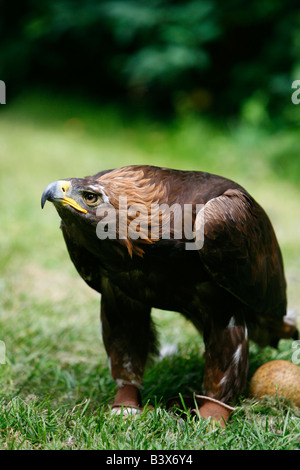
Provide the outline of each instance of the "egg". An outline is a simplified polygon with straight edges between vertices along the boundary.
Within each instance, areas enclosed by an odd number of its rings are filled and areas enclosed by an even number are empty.
[[[265,395],[274,396],[281,396],[287,398],[297,406],[300,407],[300,367],[286,360],[274,360],[264,364],[257,369],[250,380],[249,389],[249,394],[250,396],[259,398]]]

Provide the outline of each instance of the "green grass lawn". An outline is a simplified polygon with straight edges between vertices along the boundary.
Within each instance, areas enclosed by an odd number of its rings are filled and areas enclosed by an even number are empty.
[[[11,104],[0,107],[0,284],[1,328],[0,339],[6,346],[6,363],[0,366],[0,448],[5,449],[190,449],[300,449],[300,410],[281,398],[254,400],[247,397],[247,389],[226,429],[189,417],[185,420],[165,411],[164,403],[169,396],[201,390],[203,341],[190,325],[176,313],[155,310],[153,314],[159,330],[162,345],[176,344],[177,352],[148,365],[142,397],[155,408],[133,419],[110,416],[107,410],[116,390],[110,374],[101,338],[99,316],[99,296],[80,279],[69,259],[60,231],[57,213],[49,203],[41,212],[40,199],[43,190],[49,182],[66,177],[94,174],[102,169],[141,163],[188,169],[199,169],[225,175],[244,185],[268,212],[276,230],[285,261],[290,309],[300,312],[300,257],[299,248],[300,226],[300,167],[298,155],[299,145],[297,133],[284,131],[272,134],[246,124],[224,123],[222,130],[192,116],[179,118],[168,125],[145,119],[131,119],[115,109],[58,96],[41,93],[24,95]],[[292,341],[281,341],[278,350],[267,348],[263,350],[251,343],[249,377],[260,364],[275,358],[292,360]]]

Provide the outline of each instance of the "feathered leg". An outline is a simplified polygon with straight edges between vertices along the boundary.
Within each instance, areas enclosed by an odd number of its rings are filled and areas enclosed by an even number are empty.
[[[189,317],[203,337],[205,344],[205,364],[203,382],[203,391],[204,395],[184,396],[185,405],[202,418],[212,417],[223,425],[228,419],[234,408],[230,405],[241,393],[245,387],[247,379],[249,354],[248,347],[248,333],[244,318],[244,307],[239,300],[234,298],[224,290],[210,284],[204,284],[198,289],[199,295],[199,301],[196,305],[195,312]],[[177,397],[169,400],[169,406],[180,405]]]
[[[205,353],[205,365],[203,385],[205,394],[209,397],[213,398],[225,403],[231,403],[241,394],[245,387],[247,378],[249,353],[248,348],[248,337],[247,328],[243,320],[233,316],[229,320],[226,326],[221,325],[217,322],[211,322],[204,332],[204,339],[206,348]]]
[[[185,403],[188,408],[191,408],[193,413],[203,418],[212,418],[220,423],[224,427],[234,409],[229,403],[239,396],[246,384],[248,368],[248,340],[247,329],[243,322],[232,316],[226,326],[220,321],[212,321],[206,325],[204,332],[204,339],[206,348],[205,353],[205,364],[203,385],[205,395],[198,395],[184,397]],[[177,401],[171,400],[171,405]]]
[[[103,340],[109,360],[112,377],[115,381],[118,387],[118,391],[112,407],[119,409],[123,406],[123,409],[130,408],[135,409],[141,407],[141,396],[140,391],[143,381],[143,376],[146,362],[149,355],[155,351],[155,336],[150,315],[151,308],[139,302],[131,299],[118,289],[110,284],[106,284],[106,287],[102,294],[101,305],[101,319]]]

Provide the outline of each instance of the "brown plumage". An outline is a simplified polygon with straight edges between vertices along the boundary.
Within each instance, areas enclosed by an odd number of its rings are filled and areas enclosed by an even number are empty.
[[[152,307],[180,312],[194,324],[204,337],[206,360],[203,385],[205,395],[224,403],[231,403],[241,394],[246,384],[248,365],[248,336],[262,345],[275,344],[281,337],[290,337],[296,333],[295,327],[285,320],[286,310],[286,285],[281,254],[271,222],[265,212],[241,186],[230,180],[203,172],[183,171],[147,166],[131,166],[114,170],[104,171],[88,178],[73,178],[52,183],[43,191],[42,206],[47,199],[54,203],[62,221],[61,226],[70,256],[79,273],[89,286],[101,293],[101,317],[104,343],[110,362],[112,375],[119,388],[114,405],[140,406],[140,391],[147,357],[156,351],[155,333],[150,315]],[[194,241],[190,238],[201,210],[204,237],[197,249],[186,249]],[[99,235],[99,224],[104,222],[115,224],[116,238]],[[189,216],[190,230],[184,230],[184,218],[176,218],[184,213],[185,204],[192,208]],[[109,218],[105,208],[113,209]],[[178,211],[169,211],[170,206]]]

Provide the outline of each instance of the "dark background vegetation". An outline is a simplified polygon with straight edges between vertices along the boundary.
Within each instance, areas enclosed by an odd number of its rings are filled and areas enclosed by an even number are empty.
[[[110,1],[98,0],[24,0],[16,6],[14,2],[3,0],[1,4],[0,29],[0,76],[9,86],[10,98],[24,89],[42,84],[101,100],[122,104],[128,109],[154,113],[162,117],[185,112],[195,112],[210,117],[221,119],[227,116],[243,116],[260,124],[294,126],[297,119],[290,103],[292,81],[300,76],[300,13],[298,0],[186,0],[114,0]]]

